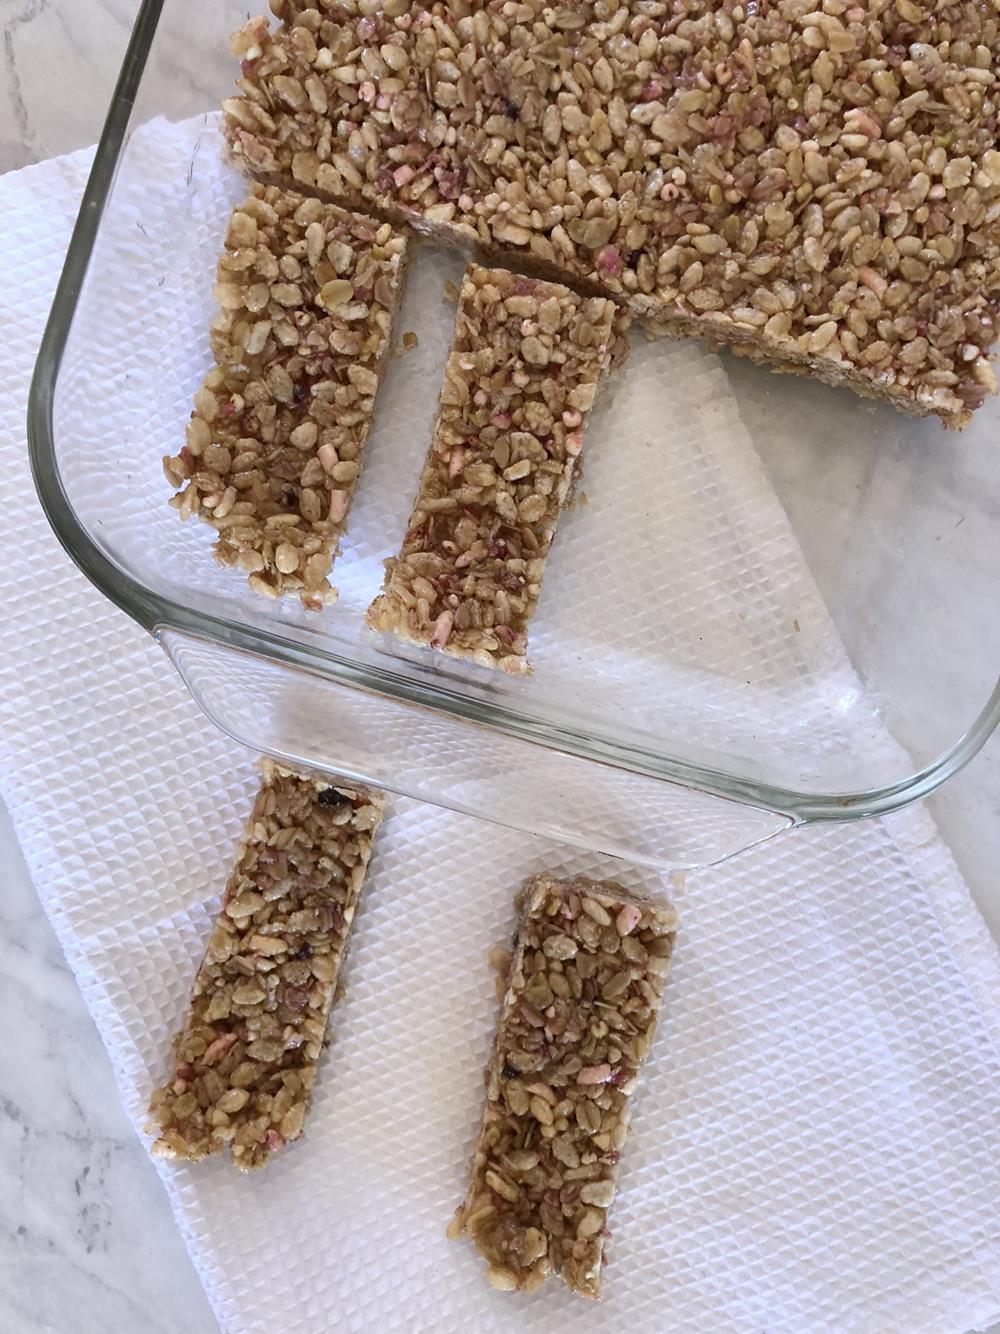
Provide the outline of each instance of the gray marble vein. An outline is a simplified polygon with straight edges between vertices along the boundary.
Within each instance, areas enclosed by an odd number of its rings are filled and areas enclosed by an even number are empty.
[[[3,36],[0,70],[0,173],[96,141],[138,4],[136,0],[0,0],[0,30]]]

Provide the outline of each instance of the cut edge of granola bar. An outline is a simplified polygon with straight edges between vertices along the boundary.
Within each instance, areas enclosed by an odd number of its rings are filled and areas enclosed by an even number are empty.
[[[846,388],[859,397],[884,403],[905,415],[920,418],[937,417],[948,429],[961,430],[972,420],[972,410],[966,406],[956,407],[946,392],[927,388],[916,395],[891,383],[865,374],[847,360],[828,358],[803,352],[791,338],[778,337],[740,325],[721,312],[698,315],[657,310],[636,316],[650,338],[696,339],[707,343],[716,351],[727,351],[778,374],[790,374],[811,379],[832,388]]]

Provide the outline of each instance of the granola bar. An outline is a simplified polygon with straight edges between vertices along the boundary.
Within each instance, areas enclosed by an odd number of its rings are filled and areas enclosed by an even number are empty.
[[[1000,18],[996,3],[963,0],[611,0],[550,6],[545,0],[434,3],[276,0],[286,24],[273,32],[259,19],[236,35],[234,48],[244,62],[239,94],[225,103],[225,131],[235,161],[252,174],[292,180],[457,240],[471,240],[596,285],[666,332],[703,336],[782,369],[802,371],[920,415],[934,414],[959,427],[996,387],[988,357],[1000,316],[1000,158],[996,115]]]
[[[382,808],[381,795],[361,787],[294,772],[265,759],[262,782],[206,954],[195,981],[188,1018],[175,1044],[175,1065],[169,1081],[153,1095],[150,1111],[155,1153],[194,1162],[229,1147],[236,1166],[245,1171],[264,1166],[273,1152],[301,1135],[343,957]]]
[[[526,672],[527,624],[537,605],[545,562],[583,442],[584,424],[612,346],[616,308],[609,299],[581,297],[563,286],[470,264],[461,289],[455,336],[447,364],[437,424],[400,554],[388,566],[384,589],[368,610],[368,625],[514,675]]]
[[[486,1105],[473,1159],[468,1193],[448,1233],[452,1236],[468,1235],[489,1264],[488,1281],[500,1290],[537,1290],[549,1273],[557,1272],[574,1291],[598,1298],[608,1213],[615,1194],[619,1159],[628,1134],[629,1098],[650,1047],[676,932],[675,910],[635,897],[616,883],[540,876],[528,880],[494,1049],[486,1073]]]
[[[406,238],[390,226],[273,186],[258,185],[231,216],[214,292],[221,309],[210,330],[215,365],[197,395],[183,450],[163,461],[166,477],[179,491],[172,502],[184,518],[195,512],[218,531],[215,555],[223,565],[243,568],[254,591],[273,597],[297,591],[306,607],[316,610],[336,597],[327,579],[345,525],[370,426],[401,288]]]

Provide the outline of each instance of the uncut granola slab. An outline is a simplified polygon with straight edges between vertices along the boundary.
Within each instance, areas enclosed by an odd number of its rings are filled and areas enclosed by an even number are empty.
[[[150,1110],[155,1153],[194,1162],[229,1147],[235,1166],[245,1171],[264,1166],[273,1152],[301,1135],[348,937],[382,810],[382,795],[358,786],[295,772],[265,760],[263,779],[207,951],[195,980],[189,1014],[175,1045],[175,1063],[169,1082],[154,1093]]]
[[[1000,296],[1000,156],[996,115],[1000,18],[995,0],[821,0],[596,0],[555,6],[543,0],[490,0],[485,4],[274,0],[284,24],[273,32],[259,19],[236,34],[234,49],[244,62],[239,94],[225,103],[225,132],[235,161],[253,175],[291,180],[458,241],[471,240],[599,286],[665,332],[702,336],[781,369],[800,371],[959,427],[996,387],[987,353],[996,339]]]
[[[489,1264],[488,1281],[501,1290],[537,1290],[549,1273],[558,1273],[573,1290],[593,1299],[599,1296],[608,1211],[615,1196],[619,1159],[628,1134],[629,1100],[652,1040],[676,931],[675,910],[635,897],[615,882],[538,876],[527,882],[494,1049],[486,1073],[486,1104],[472,1163],[469,1191],[448,1233],[453,1237],[468,1235]]]
[[[252,590],[273,597],[297,591],[306,607],[315,610],[336,597],[327,578],[343,533],[369,430],[401,290],[406,238],[391,226],[276,187],[257,185],[231,216],[214,292],[221,309],[210,330],[215,365],[197,395],[183,450],[163,461],[166,477],[179,490],[172,502],[184,518],[196,513],[219,532],[214,553],[221,564],[246,570]]]
[[[388,566],[384,589],[367,612],[368,625],[514,675],[526,672],[527,624],[537,605],[544,567],[583,441],[585,420],[610,357],[616,308],[610,299],[581,297],[563,286],[470,264],[460,292],[455,335],[447,363],[437,424],[400,554]]]

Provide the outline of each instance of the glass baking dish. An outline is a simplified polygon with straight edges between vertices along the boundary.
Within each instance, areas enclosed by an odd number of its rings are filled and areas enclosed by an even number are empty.
[[[377,590],[379,561],[399,540],[427,441],[444,352],[437,315],[413,363],[394,361],[385,393],[416,395],[404,429],[375,427],[356,504],[382,532],[381,545],[347,542],[332,581],[345,569],[353,592],[320,616],[253,597],[238,576],[213,565],[207,525],[177,523],[158,459],[179,446],[193,393],[207,366],[212,272],[226,209],[246,187],[221,160],[210,114],[231,91],[235,72],[227,38],[247,17],[243,4],[144,0],[121,72],[38,359],[30,406],[29,437],[36,483],[54,531],[91,581],[159,640],[210,719],[250,746],[505,823],[664,868],[709,864],[793,826],[885,814],[931,792],[975,755],[1000,721],[1000,622],[994,614],[1000,571],[986,556],[1000,492],[996,399],[959,435],[799,378],[775,375],[733,358],[703,359],[707,397],[724,399],[729,418],[681,412],[689,353],[635,339],[634,354],[588,432],[583,496],[563,519],[537,617],[535,674],[522,681],[387,644],[362,628],[363,601]],[[400,329],[427,319],[429,285],[461,274],[460,258],[418,253]],[[148,152],[166,122],[195,117],[191,151],[167,161]],[[749,441],[733,472],[732,432]]]

